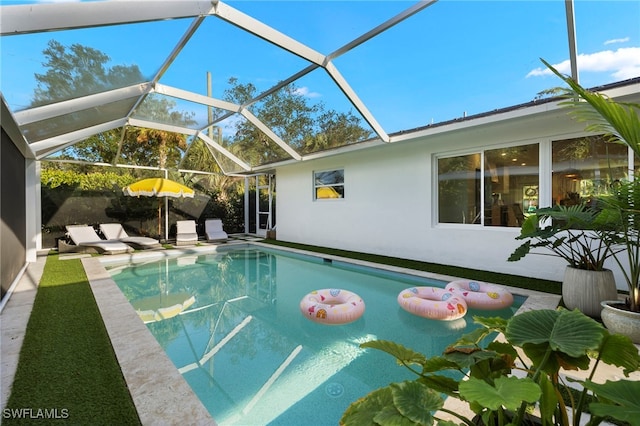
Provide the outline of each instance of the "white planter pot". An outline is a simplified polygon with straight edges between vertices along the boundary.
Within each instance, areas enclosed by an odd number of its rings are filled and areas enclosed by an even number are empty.
[[[636,344],[640,344],[640,313],[617,308],[613,305],[622,303],[616,300],[600,302],[603,309],[601,315],[602,320],[606,327],[611,333],[620,334],[627,336]]]
[[[562,285],[562,292],[563,302],[568,309],[577,309],[590,317],[599,318],[602,310],[601,302],[607,300],[613,300],[617,299],[617,290],[613,273],[611,270],[597,271],[593,271],[578,269],[567,266],[566,268]]]

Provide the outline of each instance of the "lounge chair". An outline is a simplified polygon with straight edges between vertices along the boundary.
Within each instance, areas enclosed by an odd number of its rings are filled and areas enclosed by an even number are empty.
[[[228,239],[228,235],[223,229],[223,225],[222,220],[218,219],[207,219],[205,222],[205,231],[208,242],[217,241],[223,241]]]
[[[198,240],[198,235],[196,229],[196,222],[193,220],[185,220],[181,221],[177,221],[177,227],[176,244],[177,246],[186,245],[195,245]]]
[[[92,226],[80,225],[66,225],[67,232],[67,236],[72,240],[76,247],[66,244],[63,251],[72,251],[90,253],[113,254],[129,253],[133,251],[133,248],[119,241],[109,241],[101,239]]]
[[[109,241],[119,241],[129,245],[137,249],[158,249],[163,247],[158,240],[152,238],[141,236],[129,236],[120,223],[108,223],[106,224],[100,224],[100,230],[104,236]]]

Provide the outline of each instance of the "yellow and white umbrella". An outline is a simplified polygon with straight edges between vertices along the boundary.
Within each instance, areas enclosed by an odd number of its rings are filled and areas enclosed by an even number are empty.
[[[134,183],[124,188],[123,191],[126,195],[132,196],[167,197],[187,197],[194,198],[194,190],[177,182],[164,178],[148,178]]]
[[[141,180],[123,188],[124,195],[139,197],[141,196],[165,198],[165,205],[166,211],[168,206],[168,197],[179,198],[185,197],[194,198],[194,190],[177,182],[164,178],[150,178]],[[158,235],[161,236],[161,204],[159,204],[158,213]],[[165,239],[168,239],[168,210],[165,213]]]

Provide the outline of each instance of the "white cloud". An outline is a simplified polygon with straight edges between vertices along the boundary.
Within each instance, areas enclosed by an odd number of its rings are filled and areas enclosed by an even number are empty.
[[[604,44],[605,45],[620,43],[624,43],[629,41],[631,39],[628,37],[624,37],[626,38],[613,39],[605,41]]]
[[[634,77],[640,76],[640,47],[630,47],[628,48],[620,48],[614,51],[607,50],[590,54],[580,54],[577,59],[579,72],[604,72],[609,73],[618,80],[622,80]],[[552,72],[548,69],[539,67],[529,72],[526,77],[534,77],[552,75]],[[570,74],[570,61],[566,60],[556,64],[552,64],[555,69],[564,74]]]
[[[316,92],[311,92],[308,87],[301,87],[295,89],[294,94],[306,97],[311,98],[321,97],[322,95],[320,93]]]

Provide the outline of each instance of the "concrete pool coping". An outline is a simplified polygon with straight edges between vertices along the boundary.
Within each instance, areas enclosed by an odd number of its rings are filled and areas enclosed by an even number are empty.
[[[459,278],[330,255],[256,242],[239,241],[216,245],[207,245],[131,254],[81,258],[92,290],[120,366],[142,424],[183,424],[206,425],[217,424],[167,356],[164,351],[117,286],[105,266],[112,263],[132,262],[137,263],[190,254],[196,255],[224,251],[228,248],[259,246],[271,249],[285,251],[387,271],[446,281],[452,281]],[[19,352],[29,316],[46,257],[42,257],[28,268],[2,312],[2,409],[6,405],[18,360]],[[515,294],[529,297],[517,312],[539,309],[556,309],[561,296],[508,287]],[[455,404],[458,400],[448,399],[445,405]],[[5,314],[11,324],[4,322]]]

